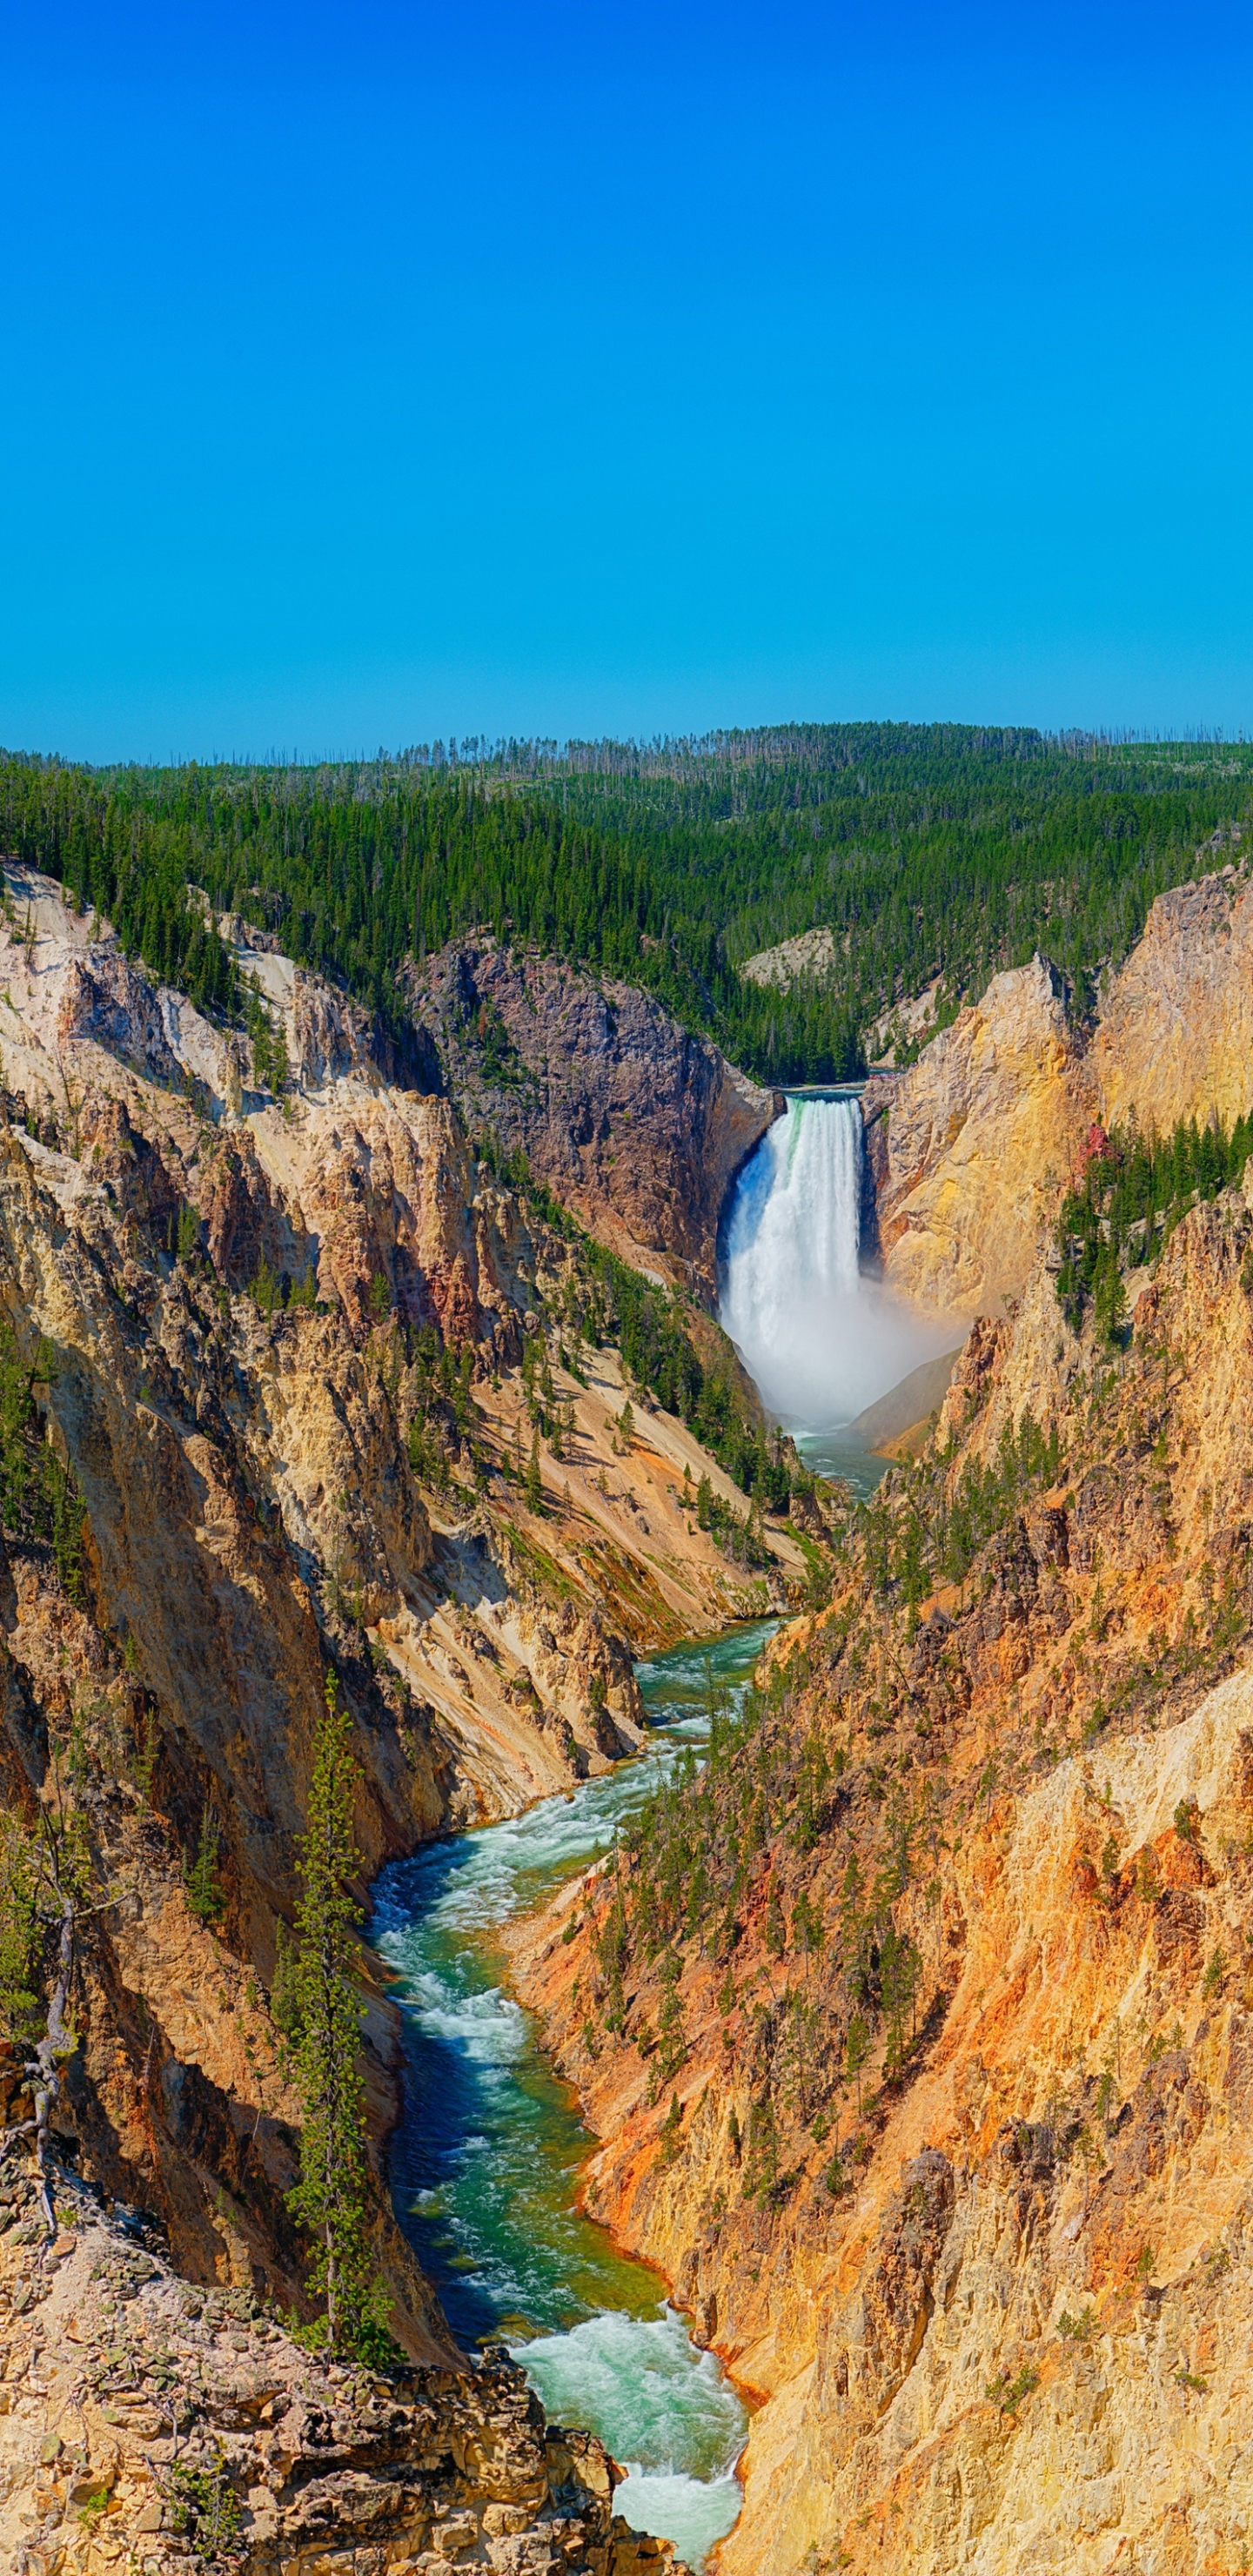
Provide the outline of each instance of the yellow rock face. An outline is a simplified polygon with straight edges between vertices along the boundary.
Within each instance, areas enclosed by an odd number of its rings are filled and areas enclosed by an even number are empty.
[[[885,1277],[913,1302],[958,1315],[999,1312],[1022,1288],[1087,1126],[1095,1119],[1109,1127],[1136,1114],[1142,1127],[1168,1132],[1179,1120],[1216,1113],[1228,1123],[1253,1106],[1253,890],[1231,868],[1158,897],[1137,946],[1103,992],[1098,1022],[1090,1040],[1070,1023],[1060,986],[1043,960],[1000,974],[902,1076],[871,1080],[864,1103]]]
[[[868,1103],[872,1152],[878,1185],[878,1221],[886,1278],[912,1302],[960,1315],[995,1309],[1022,1285],[1059,1183],[1069,1168],[1087,1082],[1068,1031],[1064,1005],[1049,968],[1037,957],[1030,966],[996,976],[982,999],[930,1044],[912,1068],[892,1084],[876,1086]]]
[[[1179,1120],[1216,1111],[1228,1124],[1253,1106],[1253,890],[1231,870],[1163,894],[1152,907],[1143,937],[1110,986],[1089,1058],[1100,1116],[1108,1126],[1136,1112],[1142,1127],[1168,1132]]]
[[[830,1611],[779,1634],[761,1677],[780,1697],[737,1762],[774,1810],[751,1840],[727,1783],[723,1848],[743,1868],[730,1932],[716,1910],[680,1948],[674,1988],[681,2044],[658,2077],[665,1949],[631,1938],[616,2031],[586,2033],[610,1885],[595,1876],[512,1937],[522,1996],[539,2011],[601,2142],[585,2182],[590,2210],[665,2269],[704,2337],[755,2397],[742,2518],[715,2560],[720,2576],[936,2575],[1145,2567],[1167,2576],[1235,2576],[1250,2526],[1253,2143],[1253,1621],[1249,1519],[1253,1480],[1253,1212],[1241,1187],[1187,1215],[1141,1289],[1126,1353],[1070,1331],[1042,1259],[1009,1317],[977,1323],[955,1372],[936,1444],[955,1443],[948,1499],[973,1470],[995,1472],[1026,1412],[1058,1434],[1048,1480],[1010,1506],[971,1565],[911,1611],[856,1557]],[[917,2042],[897,2059],[879,2034],[874,2062],[849,2075],[848,1913],[894,1865],[903,1829],[912,1847],[890,1913],[920,1959]],[[818,1829],[788,1805],[789,1768],[813,1731],[840,1763]],[[795,1927],[801,1891],[822,1916],[821,1955]],[[935,1509],[935,1488],[894,1486],[903,1511]]]

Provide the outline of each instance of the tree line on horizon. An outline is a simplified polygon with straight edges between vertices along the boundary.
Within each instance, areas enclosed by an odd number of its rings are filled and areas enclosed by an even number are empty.
[[[1128,953],[1158,892],[1196,872],[1198,849],[1237,834],[1253,803],[1253,746],[1209,741],[1149,745],[967,726],[776,727],[667,746],[461,746],[456,761],[413,753],[367,763],[97,768],[34,755],[0,754],[0,837],[4,850],[61,880],[82,910],[108,916],[126,948],[208,1010],[238,1018],[246,1008],[233,958],[205,911],[232,911],[277,936],[296,961],[341,983],[393,1026],[406,1015],[405,972],[460,932],[482,927],[648,989],[748,1071],[773,1084],[843,1080],[863,1070],[863,1033],[899,1000],[939,979],[947,1010],[1040,947],[1089,1007],[1099,970]],[[782,992],[745,981],[738,970],[754,951],[820,926],[832,931],[835,964]]]

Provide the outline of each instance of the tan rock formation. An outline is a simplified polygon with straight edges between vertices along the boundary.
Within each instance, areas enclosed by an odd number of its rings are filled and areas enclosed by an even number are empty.
[[[554,2576],[557,2568],[604,2576],[685,2576],[669,2545],[633,2534],[611,2508],[619,2473],[594,2436],[547,2425],[519,2370],[502,2352],[478,2372],[427,2366],[390,2381],[311,2361],[244,2291],[193,2290],[135,2232],[123,2233],[92,2195],[65,2181],[56,2243],[43,2240],[20,2168],[0,2162],[0,2276],[8,2302],[0,2399],[0,2557],[15,2576],[104,2576],[122,2564],[165,2576],[192,2566],[229,2566],[248,2576],[325,2576],[328,2568],[430,2571],[469,2564],[508,2576]]]
[[[1099,1019],[1090,1039],[1070,1024],[1058,981],[1041,959],[995,977],[979,1004],[967,1007],[903,1075],[871,1078],[863,1104],[885,1276],[908,1299],[954,1314],[997,1311],[1020,1291],[1090,1120],[1112,1125],[1136,1113],[1142,1126],[1168,1133],[1179,1120],[1216,1114],[1229,1123],[1253,1104],[1253,890],[1231,866],[1157,898],[1139,944],[1103,989]]]
[[[829,976],[835,965],[837,952],[834,936],[829,927],[819,927],[786,940],[748,957],[738,969],[743,978],[763,988],[787,991],[799,979]]]
[[[1221,873],[1169,891],[1154,902],[1142,938],[1105,992],[1090,1059],[1099,1114],[1108,1127],[1136,1112],[1141,1125],[1167,1134],[1179,1120],[1216,1112],[1228,1125],[1253,1105],[1253,887],[1230,866]]]
[[[924,1050],[914,1067],[891,1083],[871,1086],[863,1107],[877,1188],[879,1237],[887,1280],[912,1302],[957,1315],[992,1307],[1021,1287],[1057,1192],[1073,1158],[1082,1077],[1061,994],[1050,969],[1037,957],[1030,966],[996,975],[979,1004],[968,1008]]]
[[[637,1266],[690,1286],[711,1304],[715,1290],[717,1227],[730,1180],[781,1108],[780,1099],[735,1070],[711,1042],[688,1034],[652,996],[611,979],[596,979],[572,966],[512,950],[490,937],[467,937],[446,947],[413,981],[414,1011],[434,1036],[453,1092],[471,1126],[491,1126],[509,1151],[521,1144],[535,1170],[599,1240]]]

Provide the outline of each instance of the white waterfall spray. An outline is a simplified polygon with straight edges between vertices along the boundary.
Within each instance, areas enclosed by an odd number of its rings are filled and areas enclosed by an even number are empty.
[[[859,1270],[862,1133],[861,1110],[857,1098],[793,1099],[751,1156],[738,1181],[728,1229],[721,1319],[772,1413],[795,1431],[824,1431],[849,1421],[924,1359],[945,1346],[946,1333],[904,1307]]]

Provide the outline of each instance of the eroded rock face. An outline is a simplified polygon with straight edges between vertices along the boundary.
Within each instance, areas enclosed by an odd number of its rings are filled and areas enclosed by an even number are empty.
[[[318,2576],[475,2567],[526,2576],[685,2576],[669,2545],[631,2533],[611,2505],[619,2473],[593,2435],[548,2425],[520,2370],[502,2351],[477,2371],[427,2367],[380,2379],[313,2361],[243,2293],[190,2289],[139,2233],[119,2229],[94,2196],[62,2180],[62,2232],[51,2247],[33,2240],[35,2222],[19,2166],[0,2163],[0,2274],[10,2307],[1,2331],[7,2372],[0,2393],[0,2554],[15,2576],[96,2576],[122,2562],[164,2576],[198,2565],[231,2566],[250,2576]]]
[[[1152,906],[1142,939],[1107,988],[1090,1055],[1099,1116],[1108,1127],[1136,1112],[1141,1126],[1168,1133],[1179,1120],[1215,1111],[1228,1125],[1253,1103],[1253,888],[1231,867],[1221,873],[1164,893]]]
[[[900,1478],[886,1507],[933,1516],[996,1475],[1028,1412],[1057,1442],[1035,1484],[1007,1505],[965,1569],[910,1604],[856,1552],[830,1609],[777,1639],[761,1677],[768,1713],[727,1774],[714,1845],[692,1830],[690,1888],[722,1853],[739,1877],[692,1934],[667,1922],[617,1948],[614,2032],[588,2031],[588,1999],[603,1995],[613,1884],[600,1868],[514,1936],[518,1974],[602,2143],[587,2175],[590,2210],[665,2269],[703,2336],[764,2401],[751,2422],[745,2513],[718,2557],[729,2576],[835,2568],[1008,2576],[1055,2564],[1096,2576],[1120,2559],[1172,2576],[1204,2576],[1239,2555],[1252,2506],[1243,2343],[1253,2311],[1249,1896],[1253,1882],[1253,1577],[1248,1520],[1253,1478],[1253,1213],[1239,1188],[1184,1219],[1139,1297],[1125,1354],[1069,1330],[1042,1260],[1011,1317],[977,1322],[956,1369],[935,1442],[941,1486]],[[918,1980],[893,2036],[886,1967],[888,1936],[912,1944]],[[825,1750],[820,1786],[799,1794],[816,1744]]]
[[[1070,1169],[1082,1081],[1078,1051],[1068,1031],[1064,999],[1052,971],[1038,956],[1029,966],[995,976],[985,995],[927,1047],[909,1072],[870,1086],[864,1103],[869,1158],[876,1182],[878,1240],[888,1281],[913,1302],[958,1315],[995,1305],[1022,1285],[1059,1184]]]
[[[7,993],[0,1121],[0,1324],[7,1359],[38,1375],[40,1424],[85,1505],[85,1557],[70,1597],[45,1542],[18,1545],[0,1569],[0,1787],[31,1828],[56,1807],[72,1759],[103,1888],[76,1963],[73,2007],[83,2042],[65,2077],[62,2132],[99,2188],[160,2215],[177,2264],[198,2281],[251,2288],[301,2312],[305,2261],[286,2212],[299,2126],[267,2007],[279,1925],[291,1920],[316,1718],[331,1669],[351,1718],[361,1783],[354,1822],[365,1878],[437,1831],[499,1817],[607,1766],[639,1743],[642,1713],[630,1655],[739,1609],[740,1574],[690,1522],[700,1474],[732,1489],[679,1425],[658,1414],[629,1442],[617,1424],[628,1393],[612,1349],[571,1373],[542,1297],[562,1298],[561,1240],[474,1160],[455,1108],[434,1092],[401,1087],[362,1014],[236,923],[236,944],[281,1022],[296,1077],[281,1100],[255,1083],[250,1045],[160,989],[31,871],[8,869],[15,916],[0,925],[0,981]],[[450,2338],[379,2191],[377,2226],[397,2338],[415,2359],[449,2355]],[[376,2172],[397,2102],[395,2020],[381,1991],[368,2000],[370,2127]],[[559,1418],[532,1498],[524,1471],[533,1434],[519,1358],[541,1352]],[[422,1373],[460,1433],[432,1469],[411,1447]],[[188,1872],[208,1822],[222,1901],[208,1922],[188,1905]],[[12,2096],[17,2066],[0,2051],[0,2089]]]
[[[731,1066],[711,1042],[689,1035],[656,1000],[634,988],[482,939],[457,940],[428,963],[412,984],[415,1015],[435,1036],[451,1089],[472,1125],[492,1126],[507,1149],[523,1145],[533,1168],[599,1239],[631,1261],[686,1281],[711,1302],[715,1293],[717,1225],[730,1182],[782,1104]]]
[[[996,1312],[1026,1281],[1041,1233],[1074,1166],[1084,1131],[1094,1118],[1109,1127],[1136,1114],[1142,1127],[1169,1132],[1179,1120],[1216,1114],[1229,1123],[1253,1104],[1253,890],[1231,866],[1157,898],[1135,950],[1103,989],[1098,1023],[1091,1034],[1073,1026],[1059,982],[1044,960],[1004,973],[900,1076],[871,1079],[863,1104],[875,1205],[862,1232],[881,1254],[888,1281],[908,1298],[953,1313]]]
[[[590,2207],[670,2272],[705,2337],[766,2401],[752,2419],[743,2516],[718,2558],[732,2576],[834,2565],[938,2572],[969,2563],[989,2576],[1051,2562],[1097,2572],[1120,2547],[1151,2568],[1208,2572],[1252,2509],[1242,2342],[1253,2314],[1248,1998],[1244,1951],[1253,1684],[1243,1672],[1169,1734],[1067,1761],[1014,1806],[1003,1801],[942,1871],[927,1953],[950,1990],[942,2024],[908,2085],[869,2102],[859,2125],[867,2160],[834,2198],[818,2178],[831,2150],[808,2147],[774,2192],[745,2201],[755,2093],[749,2047],[737,2024],[733,2049],[683,1981],[692,2055],[672,2085],[683,2114],[678,2158],[655,2155],[662,2111],[645,2113],[643,2083],[622,2061],[580,2070],[580,2085],[607,2142],[590,2173]],[[555,1990],[570,1953],[529,1956],[523,1941],[523,1993],[564,2028]],[[759,1981],[759,2015],[783,1986]]]

